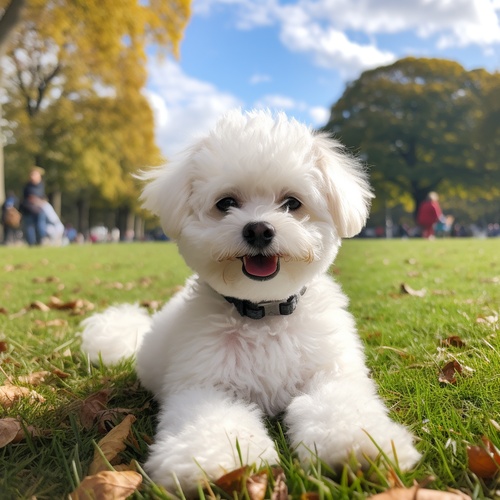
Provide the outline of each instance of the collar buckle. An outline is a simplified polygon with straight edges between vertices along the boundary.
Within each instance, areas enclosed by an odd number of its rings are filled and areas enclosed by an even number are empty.
[[[261,319],[267,316],[286,316],[292,314],[296,309],[299,299],[305,292],[307,288],[303,287],[298,294],[292,295],[285,301],[268,301],[257,303],[232,297],[228,297],[224,296],[225,300],[234,305],[241,316],[245,316],[254,319]]]

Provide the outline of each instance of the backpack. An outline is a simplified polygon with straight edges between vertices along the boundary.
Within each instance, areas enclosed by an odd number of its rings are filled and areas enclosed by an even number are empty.
[[[3,221],[5,226],[13,228],[19,228],[21,221],[21,213],[13,206],[9,206],[5,208],[4,219]]]

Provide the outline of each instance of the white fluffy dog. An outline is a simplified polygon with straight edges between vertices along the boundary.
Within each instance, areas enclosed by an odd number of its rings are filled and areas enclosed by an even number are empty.
[[[175,475],[186,493],[193,493],[204,473],[213,480],[240,465],[236,443],[246,463],[276,463],[279,457],[262,419],[283,412],[289,441],[305,464],[317,457],[334,467],[346,462],[352,454],[365,466],[382,452],[407,469],[419,459],[408,430],[390,419],[365,366],[363,351],[352,316],[346,311],[348,300],[327,272],[344,238],[356,235],[365,224],[372,195],[363,168],[334,141],[279,113],[234,111],[224,115],[210,134],[196,142],[181,159],[151,174],[142,196],[144,207],[159,215],[165,233],[176,240],[184,260],[197,274],[152,319],[137,306],[117,306],[84,320],[83,347],[93,361],[112,362],[136,354],[136,369],[143,385],[154,393],[161,406],[158,430],[145,467],[155,481],[173,489]]]

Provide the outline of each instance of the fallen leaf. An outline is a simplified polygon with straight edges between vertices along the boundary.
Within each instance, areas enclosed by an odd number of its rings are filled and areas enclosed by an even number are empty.
[[[67,373],[57,368],[56,368],[52,370],[52,373],[56,376],[61,379],[65,379],[70,377],[70,374]]]
[[[22,432],[22,426],[20,422],[16,419],[12,418],[5,418],[0,420],[0,448],[5,447],[8,443],[14,442],[19,432]]]
[[[494,277],[490,278],[486,278],[479,280],[483,283],[500,283],[500,277],[496,276]]]
[[[32,437],[50,436],[52,432],[49,430],[40,430],[30,425],[24,427],[18,419],[12,418],[0,419],[0,449],[10,443],[17,443],[25,439],[27,434]]]
[[[268,475],[266,471],[261,471],[260,473],[254,474],[247,479],[246,483],[246,487],[250,500],[264,500],[267,489],[268,479]]]
[[[489,325],[494,326],[497,324],[499,319],[498,314],[494,313],[491,315],[485,316],[481,316],[477,317],[476,322],[481,324],[485,324]]]
[[[105,434],[115,427],[116,423],[120,416],[132,414],[132,410],[124,408],[114,408],[110,409],[105,409],[97,413],[95,419],[97,423],[98,432],[101,434]],[[129,438],[133,438],[130,435]],[[139,445],[136,447],[139,448]]]
[[[85,477],[78,487],[69,495],[72,500],[104,499],[124,500],[135,492],[142,483],[142,476],[136,472],[132,471],[101,471],[99,473]]]
[[[465,347],[466,343],[458,336],[449,336],[449,337],[443,340],[441,340],[441,345],[445,347],[450,346],[456,347],[460,348]]]
[[[98,447],[100,451],[96,449],[94,452],[94,458],[89,468],[89,474],[92,475],[108,469],[105,459],[111,464],[115,463],[119,463],[119,459],[118,455],[127,447],[125,442],[130,432],[132,424],[136,419],[136,417],[132,415],[127,415],[122,422],[115,427],[104,437],[98,442]]]
[[[456,384],[457,381],[455,375],[457,373],[462,373],[463,369],[461,365],[455,360],[448,363],[442,368],[438,379],[440,383],[451,384]]]
[[[400,289],[401,293],[406,294],[413,296],[420,297],[424,297],[426,294],[426,289],[416,290],[412,288],[408,285],[404,283],[402,283],[400,287]]]
[[[161,307],[162,303],[160,301],[156,300],[144,300],[140,302],[140,306],[153,310],[157,310]]]
[[[0,405],[5,408],[9,408],[13,406],[18,400],[25,398],[30,398],[31,401],[35,401],[44,402],[45,400],[43,397],[34,391],[30,390],[27,388],[14,385],[5,385],[0,387]]]
[[[303,500],[320,500],[320,497],[319,493],[315,492],[304,492],[303,494],[302,492],[300,499]]]
[[[490,440],[485,435],[482,438],[483,446],[467,446],[467,453],[470,470],[479,477],[485,479],[493,478],[500,470],[500,452]]]
[[[45,380],[52,375],[50,371],[37,371],[39,372],[34,372],[29,375],[25,376],[19,376],[18,381],[25,384],[29,384],[35,386],[39,385],[45,381]]]
[[[68,324],[67,320],[61,319],[55,319],[46,321],[38,320],[38,319],[34,322],[37,327],[43,328],[48,327],[56,327],[67,326]]]
[[[8,313],[7,309],[3,307],[0,307],[0,314],[2,314],[7,315]]]
[[[271,468],[273,474],[274,482],[274,486],[273,491],[271,496],[271,500],[288,500],[288,490],[286,482],[286,478],[283,469],[278,467]]]
[[[410,488],[393,488],[379,494],[369,497],[369,500],[472,500],[469,496],[457,491],[449,492],[433,490],[421,488],[417,485]]]
[[[109,389],[104,389],[86,398],[83,402],[79,412],[80,421],[83,427],[88,430],[92,427],[97,416],[102,410],[106,409],[111,392]]]
[[[3,341],[0,341],[0,352],[7,352],[8,350],[8,346],[7,342]]]
[[[243,487],[244,478],[248,476],[249,466],[243,466],[224,475],[217,479],[214,484],[227,493],[232,497],[234,497],[234,493],[241,494]]]
[[[36,277],[31,280],[33,281],[31,282],[40,284],[41,283],[57,283],[61,280],[57,277],[53,276],[49,276],[47,277]]]
[[[29,307],[31,309],[39,310],[43,312],[47,312],[50,311],[50,307],[47,306],[47,305],[40,301],[35,301],[31,303]]]

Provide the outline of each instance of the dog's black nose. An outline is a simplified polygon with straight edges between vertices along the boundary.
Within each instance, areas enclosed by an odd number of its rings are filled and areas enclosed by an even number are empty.
[[[254,247],[259,248],[263,248],[269,245],[272,241],[275,235],[275,231],[274,227],[270,224],[266,222],[252,222],[244,226],[242,233],[243,237],[246,242]]]

